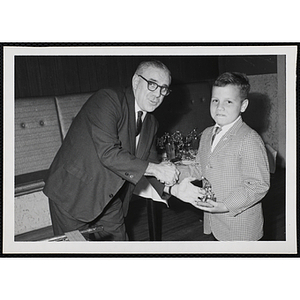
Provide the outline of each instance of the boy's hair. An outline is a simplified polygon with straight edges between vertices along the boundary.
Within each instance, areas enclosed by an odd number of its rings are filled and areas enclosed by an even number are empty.
[[[250,91],[250,86],[249,81],[247,77],[244,73],[234,72],[226,72],[222,74],[215,80],[213,86],[220,87],[224,87],[228,85],[232,85],[236,86],[240,88],[240,93],[242,100],[247,99],[249,91]]]

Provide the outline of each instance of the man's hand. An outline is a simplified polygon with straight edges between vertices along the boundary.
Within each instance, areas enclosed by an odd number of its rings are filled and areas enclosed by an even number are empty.
[[[198,201],[205,196],[205,190],[192,184],[191,181],[195,180],[196,178],[191,177],[187,177],[180,182],[180,184],[177,184],[172,187],[171,194],[184,202],[190,203],[195,206],[196,206],[196,201]]]
[[[171,186],[175,184],[178,181],[180,172],[179,172],[174,164],[170,162],[163,162],[159,164],[149,163],[148,167],[144,175],[147,176],[155,176],[160,182],[165,184],[167,186]]]

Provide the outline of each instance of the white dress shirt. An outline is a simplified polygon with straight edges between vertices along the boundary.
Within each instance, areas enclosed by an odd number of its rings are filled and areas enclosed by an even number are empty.
[[[167,200],[162,199],[155,189],[153,187],[146,178],[144,175],[139,182],[137,184],[135,188],[134,193],[135,194],[148,199],[152,199],[153,201],[162,202],[166,204],[168,207],[168,203]],[[135,112],[136,120],[137,122],[138,115],[138,111],[142,111],[141,110],[137,103],[135,101]],[[147,112],[143,111],[142,120],[143,122],[145,118],[147,113]],[[140,135],[136,136],[136,145],[137,147],[138,143]]]
[[[144,111],[139,107],[136,101],[135,102],[135,113],[136,123],[137,121],[138,115],[138,111],[143,111],[142,120],[142,122],[143,122],[146,116],[147,112]],[[140,133],[137,137],[136,135],[136,147],[137,147],[140,135]]]

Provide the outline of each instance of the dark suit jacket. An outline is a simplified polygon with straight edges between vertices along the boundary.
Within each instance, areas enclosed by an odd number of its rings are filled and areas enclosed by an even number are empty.
[[[135,103],[132,89],[116,90],[107,89],[96,92],[85,104],[74,120],[63,143],[56,156],[50,168],[49,173],[43,192],[52,200],[63,208],[76,219],[86,222],[90,222],[100,215],[105,207],[115,196],[123,198],[124,215],[126,215],[129,203],[134,187],[143,175],[148,165],[148,161],[157,162],[157,156],[155,148],[155,139],[158,123],[153,115],[148,113],[144,120],[137,151],[135,145]],[[162,195],[163,185],[159,184],[156,187]]]

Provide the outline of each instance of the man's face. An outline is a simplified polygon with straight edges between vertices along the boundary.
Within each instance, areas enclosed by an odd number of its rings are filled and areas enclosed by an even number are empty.
[[[170,78],[167,72],[162,69],[157,68],[153,67],[149,67],[144,70],[142,74],[135,74],[133,77],[132,82],[134,95],[138,105],[143,111],[149,112],[153,112],[162,102],[164,98],[160,93],[160,86],[154,91],[150,91],[148,88],[148,83],[142,78],[139,75],[143,76],[147,80],[155,83],[161,86],[169,87],[170,83]]]
[[[248,100],[246,99],[242,100],[240,94],[240,89],[236,86],[232,85],[228,85],[224,87],[218,87],[214,86],[212,90],[212,95],[210,107],[210,111],[211,115],[215,122],[221,126],[223,126],[231,123],[237,119],[241,112],[245,111],[248,105]]]

